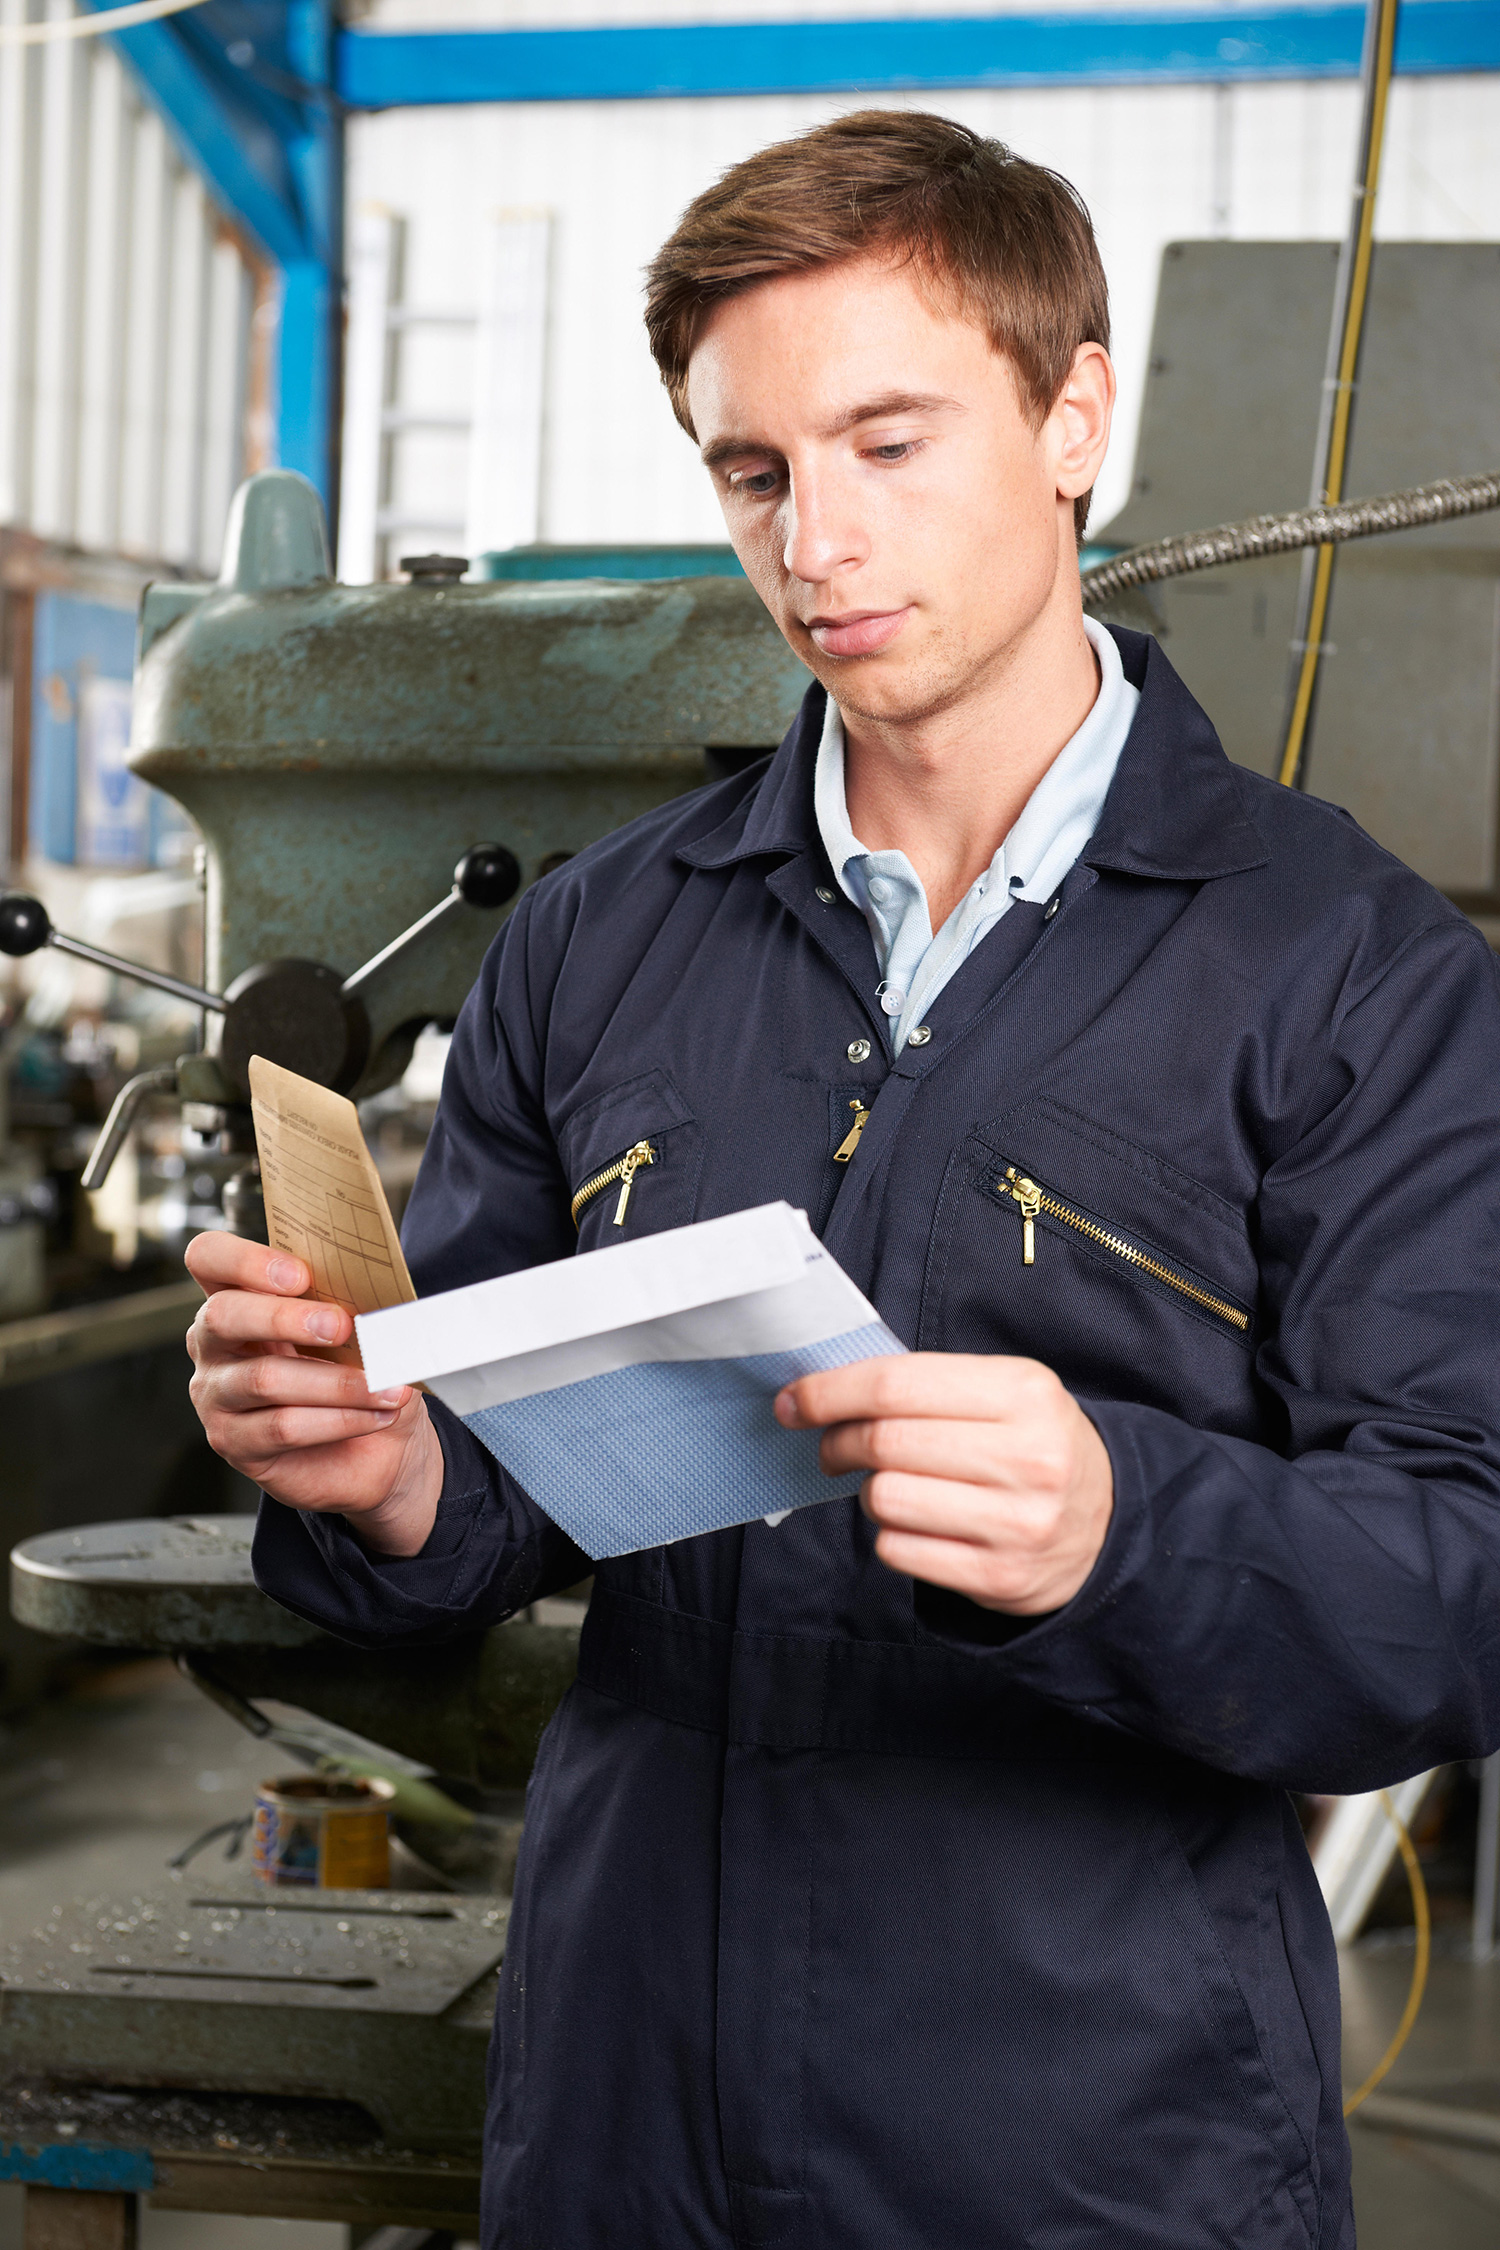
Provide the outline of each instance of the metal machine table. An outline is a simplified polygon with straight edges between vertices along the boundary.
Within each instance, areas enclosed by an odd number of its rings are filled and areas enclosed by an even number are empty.
[[[157,2208],[363,2225],[443,2229],[471,2237],[478,2234],[479,2158],[475,2148],[415,2152],[388,2144],[357,2106],[335,2102],[59,2087],[24,2075],[0,2086],[0,2178],[26,2185],[28,2250],[132,2250],[139,2196],[146,2195]]]

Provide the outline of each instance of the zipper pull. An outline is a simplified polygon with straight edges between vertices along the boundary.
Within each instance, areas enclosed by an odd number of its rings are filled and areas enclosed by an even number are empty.
[[[848,1163],[856,1151],[862,1133],[871,1113],[859,1100],[855,1099],[848,1104],[855,1114],[851,1130],[834,1154],[833,1160],[837,1163]]]
[[[1028,1178],[1018,1175],[1014,1166],[1007,1169],[1006,1182],[1009,1191],[1020,1206],[1023,1218],[1023,1264],[1028,1267],[1034,1265],[1035,1249],[1035,1219],[1041,1205],[1041,1190]]]
[[[620,1192],[613,1224],[618,1227],[623,1226],[636,1172],[643,1164],[648,1165],[654,1163],[654,1155],[649,1141],[641,1141],[634,1145],[626,1154],[622,1161],[621,1182]]]

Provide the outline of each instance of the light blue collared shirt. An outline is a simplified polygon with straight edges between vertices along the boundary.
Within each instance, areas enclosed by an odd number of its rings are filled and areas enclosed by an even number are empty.
[[[829,698],[815,769],[815,812],[822,840],[842,891],[863,912],[872,933],[879,965],[878,997],[885,1014],[894,1020],[894,1048],[899,1054],[941,990],[1016,899],[1049,901],[1091,837],[1139,702],[1139,693],[1124,677],[1118,648],[1106,629],[1085,616],[1084,629],[1097,657],[1101,678],[1100,691],[1086,719],[1049,766],[986,870],[934,936],[924,887],[908,858],[899,850],[869,852],[854,836],[848,818],[844,777],[845,735],[837,705]]]

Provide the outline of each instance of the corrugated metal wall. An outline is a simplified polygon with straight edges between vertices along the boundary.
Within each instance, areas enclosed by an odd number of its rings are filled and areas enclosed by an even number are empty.
[[[0,523],[58,544],[176,564],[191,573],[215,567],[229,498],[245,466],[248,369],[256,276],[240,242],[210,204],[198,175],[181,162],[157,114],[142,101],[123,62],[96,36],[28,45],[0,44]],[[0,0],[0,24],[73,14],[72,0]]]
[[[556,543],[722,539],[722,523],[690,443],[675,428],[647,354],[640,324],[640,270],[691,195],[741,154],[862,102],[862,97],[780,97],[404,110],[351,120],[348,140],[350,209],[378,204],[405,223],[401,291],[406,308],[443,310],[447,325],[406,325],[394,338],[383,498],[407,548],[452,544],[465,521],[472,336],[451,316],[477,310],[484,231],[498,210],[543,208],[552,215],[539,537]],[[1095,218],[1112,283],[1122,393],[1115,446],[1098,493],[1093,521],[1104,524],[1126,496],[1161,248],[1174,237],[1340,237],[1346,223],[1358,98],[1352,81],[961,92],[881,99],[944,111],[1062,171],[1083,191]],[[1398,80],[1393,96],[1378,229],[1388,238],[1493,239],[1500,228],[1500,80],[1452,77]],[[384,0],[374,23],[552,20],[600,11],[577,0],[470,0]],[[747,0],[693,0],[692,17],[789,12]]]

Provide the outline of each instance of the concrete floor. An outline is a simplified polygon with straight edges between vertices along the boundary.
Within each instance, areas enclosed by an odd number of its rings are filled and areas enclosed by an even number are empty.
[[[1495,2250],[1500,2241],[1500,2156],[1440,2146],[1360,2125],[1357,2112],[1351,2126],[1360,2250]],[[1500,2112],[1500,1960],[1476,1968],[1455,1950],[1435,1952],[1423,2006],[1406,2047],[1380,2091],[1447,2099],[1458,2106]],[[1343,1958],[1346,2086],[1356,2087],[1378,2060],[1401,2017],[1413,1964],[1409,1945],[1352,1948]]]
[[[59,1897],[159,1885],[169,1857],[212,1823],[246,1812],[265,1764],[265,1751],[163,1663],[136,1663],[90,1672],[79,1692],[0,1732],[0,1937],[33,1921]],[[1500,2158],[1418,2142],[1357,2124],[1352,2129],[1360,2250],[1496,2250],[1500,2243]],[[1476,1970],[1448,1942],[1434,1957],[1426,2001],[1412,2036],[1384,2091],[1436,2095],[1500,2112],[1500,1961]],[[1377,2060],[1401,2014],[1413,1959],[1409,1948],[1383,1932],[1381,1941],[1354,1949],[1344,1959],[1346,2084],[1354,2087]],[[143,2211],[141,2250],[349,2250],[345,2227],[150,2212]],[[21,2250],[20,2190],[0,2187],[0,2250]],[[198,1864],[203,1875],[222,1863],[213,1845]]]

